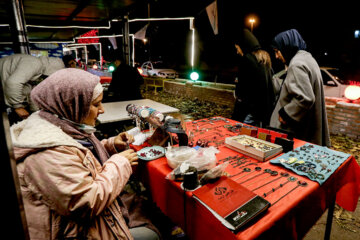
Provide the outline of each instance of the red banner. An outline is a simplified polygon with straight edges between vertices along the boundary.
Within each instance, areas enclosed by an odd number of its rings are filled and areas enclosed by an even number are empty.
[[[98,36],[98,31],[99,33],[98,29],[94,29],[80,36],[81,37],[82,37],[81,39],[77,39],[78,41],[78,43],[99,43],[99,38],[93,38],[93,37]],[[85,37],[90,37],[92,38],[83,38]]]

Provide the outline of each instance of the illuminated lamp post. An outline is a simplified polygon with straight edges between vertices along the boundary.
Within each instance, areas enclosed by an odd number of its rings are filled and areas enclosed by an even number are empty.
[[[199,79],[199,74],[197,72],[193,71],[194,72],[191,72],[190,76],[191,80],[196,81]]]
[[[348,86],[345,90],[344,94],[347,99],[351,102],[352,102],[360,98],[360,86],[355,85],[352,85]]]
[[[190,21],[191,39],[191,66],[192,72],[190,74],[190,79],[194,81],[194,82],[198,80],[199,78],[199,74],[194,70],[195,60],[195,30],[193,22],[193,20]]]
[[[249,20],[251,28],[251,32],[253,32],[253,26],[255,22],[255,20],[256,19],[253,18],[249,19]]]

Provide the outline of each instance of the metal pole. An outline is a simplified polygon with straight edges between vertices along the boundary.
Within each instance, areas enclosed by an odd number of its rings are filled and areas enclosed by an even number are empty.
[[[100,41],[99,42],[99,50],[100,64],[100,69],[102,70],[103,69],[102,54],[102,45]]]
[[[149,61],[152,60],[151,57],[151,41],[152,43],[151,37],[152,33],[148,38],[147,41],[148,55],[148,59]],[[148,19],[150,19],[151,15],[151,5],[149,0],[148,5]],[[146,29],[150,29],[151,28],[150,25],[150,21],[148,21],[148,28]],[[146,38],[146,33],[145,36]]]
[[[192,33],[191,48],[191,66],[192,70],[194,69],[194,65],[195,51],[195,29],[193,29],[195,28],[191,29]]]
[[[2,203],[8,213],[6,216],[6,221],[3,221],[1,225],[2,234],[6,236],[11,236],[11,239],[30,239],[27,226],[19,180],[17,173],[17,168],[14,156],[10,132],[9,127],[10,129],[3,93],[2,84],[0,84],[0,109],[1,113],[0,126],[0,150],[2,157],[2,178],[5,182],[2,186]]]
[[[131,66],[133,66],[134,68],[135,64],[135,38],[133,34],[132,36],[132,59]]]
[[[12,15],[12,19],[10,19],[10,28],[13,39],[13,45],[14,51],[15,53],[19,53],[30,54],[29,42],[27,37],[27,33],[24,15],[23,4],[22,0],[11,0],[10,14]]]
[[[127,15],[125,15],[123,19],[123,55],[125,63],[128,65],[130,64],[130,60],[129,43],[129,20]]]
[[[335,206],[336,196],[332,197],[328,210],[327,220],[326,225],[325,231],[324,240],[329,240],[330,238],[331,233],[332,225],[334,210]]]
[[[88,63],[88,54],[87,47],[85,44],[84,48],[85,54],[84,52],[85,56],[85,62],[87,66]]]

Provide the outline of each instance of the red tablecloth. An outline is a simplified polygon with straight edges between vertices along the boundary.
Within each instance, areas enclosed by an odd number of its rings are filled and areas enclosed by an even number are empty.
[[[162,211],[185,230],[190,239],[252,239],[256,238],[273,239],[301,239],[316,222],[333,201],[336,195],[336,202],[345,209],[351,211],[355,211],[360,192],[360,168],[353,156],[347,159],[322,186],[304,177],[297,175],[293,172],[267,162],[257,162],[262,169],[268,168],[280,172],[286,172],[308,183],[308,187],[299,187],[272,206],[268,210],[263,216],[236,234],[233,233],[224,226],[202,205],[193,198],[191,192],[184,192],[180,186],[180,182],[174,182],[165,178],[172,170],[167,163],[166,156],[156,160],[139,164],[147,170],[141,171],[144,183],[151,190],[153,201],[159,206]],[[230,120],[226,122],[219,120],[206,125],[207,122],[187,123],[187,131],[195,131],[195,139],[209,139],[209,137],[214,140],[210,145],[216,144],[226,137],[239,134],[228,131],[223,125],[233,125],[238,122]],[[273,203],[296,186],[296,182],[291,182],[274,192],[266,198],[269,202]],[[217,160],[227,157],[242,154],[220,145]],[[262,195],[286,180],[286,178],[282,178],[255,191],[257,195]],[[301,146],[307,142],[295,139],[294,148]],[[269,178],[256,184],[251,185],[250,190],[269,181]],[[228,165],[227,172],[233,174],[239,171]],[[218,132],[219,137],[214,139],[214,132]]]

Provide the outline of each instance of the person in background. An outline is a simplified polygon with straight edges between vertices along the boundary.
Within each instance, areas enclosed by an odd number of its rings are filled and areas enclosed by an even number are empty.
[[[102,104],[103,91],[99,77],[79,69],[68,68],[57,71],[39,84],[32,90],[31,97],[40,110],[31,114],[29,118],[11,126],[12,140],[29,232],[31,239],[131,239],[159,239],[156,232],[142,225],[140,220],[137,226],[128,229],[129,219],[122,212],[125,208],[119,196],[133,171],[132,167],[138,163],[137,153],[127,147],[133,140],[132,136],[124,132],[114,137],[100,141],[94,136],[95,122],[99,114],[105,113]]]
[[[76,68],[76,63],[75,58],[71,55],[64,55],[62,59],[66,68]]]
[[[5,99],[5,103],[8,107],[8,115],[10,124],[12,124],[28,117],[30,113],[36,111],[36,106],[30,101],[30,93],[32,88],[46,77],[58,70],[65,67],[63,61],[59,58],[41,56],[37,57],[25,54],[14,54],[0,59],[0,78],[4,92]]]
[[[136,68],[130,66],[126,64],[124,60],[122,59],[122,55],[120,51],[115,51],[114,56],[115,59],[114,63],[116,68],[112,75],[112,80],[108,89],[107,101],[124,101],[131,100],[142,99],[141,90],[141,86],[144,82],[144,80]]]
[[[275,97],[272,80],[272,71],[270,55],[264,50],[263,51],[256,37],[247,29],[243,29],[241,35],[235,42],[235,46],[237,53],[240,57],[240,61],[235,92],[236,101],[232,118],[235,120],[259,127],[268,125],[273,108],[274,99]]]
[[[292,29],[280,33],[273,38],[272,46],[275,52],[275,57],[288,66],[287,74],[281,88],[279,97],[272,115],[270,123],[271,127],[283,129],[293,133],[295,137],[313,143],[324,146],[330,146],[330,141],[327,118],[325,101],[321,74],[320,69],[316,61],[309,52],[306,51],[306,43],[296,29]]]

